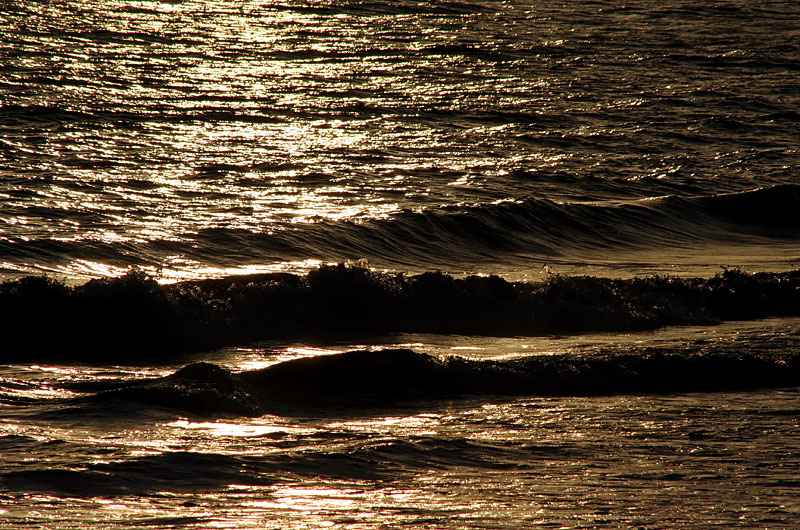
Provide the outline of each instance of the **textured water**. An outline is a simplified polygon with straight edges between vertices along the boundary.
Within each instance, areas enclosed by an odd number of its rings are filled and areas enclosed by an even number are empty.
[[[110,399],[87,403],[75,400],[87,390],[77,385],[113,381],[138,381],[170,373],[181,364],[156,369],[10,365],[1,374],[4,402],[15,396],[15,404],[5,405],[0,446],[3,457],[3,526],[11,529],[26,525],[60,528],[184,527],[261,528],[364,528],[405,526],[413,528],[666,528],[793,528],[800,514],[797,498],[798,396],[796,387],[752,392],[652,394],[582,397],[466,397],[432,400],[418,399],[377,406],[373,400],[316,406],[284,414],[218,418],[177,413],[169,399],[160,407]],[[775,353],[798,349],[797,320],[779,319],[721,326],[663,330],[653,334],[585,335],[559,339],[498,339],[491,341],[464,337],[398,336],[381,344],[413,346],[438,355],[457,353],[475,359],[528,355],[590,357],[617,352],[640,353],[645,349]],[[321,348],[267,344],[222,350],[202,357],[237,370],[251,370],[292,359],[328,356],[365,345],[342,343]]]
[[[203,277],[223,271],[306,269],[321,261],[367,258],[377,266],[407,270],[493,271],[522,276],[546,264],[570,271],[577,265],[625,265],[634,273],[672,266],[674,271],[710,271],[722,264],[784,268],[798,257],[795,246],[772,252],[762,249],[787,236],[796,244],[798,101],[797,6],[790,2],[704,4],[664,2],[508,2],[482,3],[340,2],[250,2],[7,2],[2,9],[2,104],[3,260],[6,274],[46,271],[81,277],[119,272],[133,264],[169,278]],[[727,193],[744,194],[730,209],[708,211],[698,199]],[[780,200],[751,198],[753,190],[783,185]]]
[[[800,131],[800,7],[796,2],[584,1],[415,2],[330,0],[256,1],[33,0],[0,2],[0,279],[0,362],[0,528],[211,528],[796,528],[800,515],[797,497],[799,330],[800,190],[797,174]],[[214,283],[204,279],[271,272]]]

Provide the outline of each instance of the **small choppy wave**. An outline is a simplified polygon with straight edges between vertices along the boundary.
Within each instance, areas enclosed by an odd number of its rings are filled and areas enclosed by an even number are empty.
[[[33,124],[39,125],[61,123],[76,121],[91,121],[95,117],[86,112],[71,110],[65,110],[56,106],[30,105],[19,105],[13,104],[0,106],[0,116],[6,125],[23,124],[29,126]]]
[[[45,467],[4,472],[0,480],[3,485],[10,488],[29,491],[42,491],[80,497],[151,493],[163,491],[193,492],[211,490],[232,483],[254,485],[267,485],[273,482],[266,471],[276,471],[276,466],[269,466],[269,462],[262,462],[258,469],[253,469],[254,459],[243,459],[226,455],[177,452],[142,457],[123,462],[91,464],[82,469],[51,468]],[[250,469],[246,476],[241,471],[243,465]],[[241,460],[250,460],[249,465]]]
[[[426,273],[413,276],[377,272],[361,266],[323,266],[304,276],[278,273],[161,285],[138,271],[119,278],[94,280],[74,288],[45,277],[28,277],[0,284],[0,329],[4,337],[3,361],[80,360],[111,364],[152,362],[172,355],[264,339],[299,339],[372,336],[394,332],[423,333],[450,333],[504,336],[652,329],[667,325],[700,324],[800,314],[800,271],[750,274],[732,269],[707,279],[663,276],[629,279],[554,276],[540,283],[509,282],[497,276],[457,278],[441,273]]]
[[[526,467],[525,462],[538,452],[551,455],[563,450],[557,447],[543,449],[525,445],[495,446],[465,439],[441,439],[433,437],[418,437],[407,440],[399,439],[359,445],[353,442],[321,451],[298,451],[291,454],[261,454],[257,456],[176,451],[112,462],[89,463],[83,469],[41,468],[6,470],[0,474],[0,485],[17,490],[44,492],[81,497],[154,493],[161,491],[192,493],[215,490],[230,484],[249,486],[271,486],[286,477],[313,477],[366,480],[389,480],[418,469],[443,468],[460,465],[486,469],[501,469]],[[43,444],[20,436],[0,437],[0,447],[16,448],[26,445],[35,450]]]

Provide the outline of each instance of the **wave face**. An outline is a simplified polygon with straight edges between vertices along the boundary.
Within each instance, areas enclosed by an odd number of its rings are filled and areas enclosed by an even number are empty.
[[[436,263],[468,264],[476,260],[490,261],[524,255],[546,259],[550,257],[574,257],[626,251],[679,248],[685,246],[756,241],[765,244],[775,241],[796,244],[800,228],[800,184],[787,184],[758,190],[726,195],[691,197],[669,196],[651,200],[618,204],[559,203],[544,199],[526,199],[465,207],[444,207],[396,214],[385,220],[334,226],[324,223],[312,230],[303,229],[254,240],[250,246],[261,249],[273,245],[276,253],[285,252],[297,258],[313,256],[313,249],[323,249],[323,255],[345,259],[351,256],[363,256],[373,260],[386,260],[411,266],[429,259]],[[241,234],[245,241],[253,236]]]
[[[73,288],[44,277],[29,277],[0,284],[0,325],[5,338],[4,361],[87,360],[98,363],[141,362],[153,361],[177,354],[266,339],[305,339],[379,335],[394,332],[421,333],[450,333],[503,336],[656,329],[663,326],[798,315],[800,304],[800,272],[750,274],[730,269],[709,279],[685,279],[667,276],[619,280],[601,278],[555,276],[541,283],[509,282],[497,276],[456,278],[438,272],[410,276],[382,273],[359,266],[323,266],[304,276],[280,273],[161,285],[138,271],[116,279],[93,280]]]
[[[172,3],[168,10],[121,1],[115,9],[68,0],[54,6],[37,2],[1,6],[0,81],[0,276],[13,277],[45,272],[77,280],[118,275],[135,265],[168,280],[194,279],[250,271],[309,271],[315,263],[365,259],[382,268],[406,271],[487,272],[519,277],[546,264],[612,276],[675,271],[704,275],[722,264],[785,271],[797,257],[798,205],[796,138],[800,136],[793,72],[797,70],[796,6],[762,7],[741,0],[724,7],[665,6],[646,0],[621,8],[581,2],[568,4],[517,2],[502,7],[480,2],[290,2],[244,6],[234,1]]]
[[[56,261],[79,254],[84,262],[130,264],[164,276],[163,260],[169,255],[226,270],[253,263],[264,265],[288,262],[312,262],[322,257],[335,262],[361,258],[384,268],[419,271],[434,268],[449,270],[487,269],[505,271],[536,269],[547,263],[609,263],[652,259],[653,254],[667,261],[661,269],[686,267],[680,259],[681,252],[700,254],[711,248],[725,256],[709,268],[732,262],[738,248],[745,263],[755,247],[775,262],[766,266],[782,268],[795,258],[800,230],[800,185],[786,184],[757,190],[723,195],[684,197],[673,195],[650,200],[618,203],[561,203],[546,199],[521,199],[466,206],[441,206],[389,214],[385,219],[354,221],[321,220],[266,232],[247,228],[205,228],[172,241],[112,242],[7,237],[0,242],[0,250],[7,260]],[[61,214],[41,211],[43,215],[56,216]],[[776,253],[769,248],[785,249]]]

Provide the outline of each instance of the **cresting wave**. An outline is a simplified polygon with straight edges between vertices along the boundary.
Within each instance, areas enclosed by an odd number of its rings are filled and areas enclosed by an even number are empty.
[[[800,270],[781,273],[748,273],[730,269],[709,279],[660,276],[624,280],[592,277],[554,276],[540,283],[509,282],[497,276],[456,278],[442,273],[425,273],[413,276],[377,272],[358,265],[322,266],[304,276],[282,273],[266,274],[161,285],[137,270],[118,278],[95,280],[73,288],[46,277],[28,277],[0,284],[0,332],[4,336],[3,362],[84,361],[105,364],[146,363],[165,359],[178,354],[267,339],[301,339],[374,336],[392,332],[473,334],[495,336],[540,335],[601,331],[647,330],[663,326],[800,315]]]
[[[0,240],[0,253],[12,261],[56,263],[76,254],[99,262],[126,263],[157,267],[166,256],[180,255],[201,262],[233,267],[244,262],[266,263],[320,258],[340,261],[365,258],[395,268],[451,268],[481,260],[498,261],[506,256],[553,257],[580,257],[599,250],[610,252],[677,248],[689,245],[728,245],[742,243],[767,245],[777,242],[796,242],[800,233],[800,184],[785,184],[745,192],[707,196],[668,195],[657,199],[608,203],[559,202],[533,198],[467,206],[443,206],[397,212],[385,219],[359,221],[324,221],[272,226],[273,231],[267,233],[246,229],[208,228],[170,240],[107,243],[90,239],[62,240],[7,237]],[[65,212],[30,209],[25,214],[56,218]],[[86,223],[106,223],[98,214],[80,218]]]
[[[577,358],[573,356],[535,356],[503,361],[471,360],[459,357],[438,358],[406,349],[358,351],[291,360],[262,369],[235,374],[211,363],[192,364],[167,377],[126,383],[78,383],[70,386],[74,390],[88,393],[81,401],[108,403],[127,401],[204,416],[290,414],[306,409],[329,410],[371,407],[413,403],[419,400],[478,395],[513,396],[585,396],[633,393],[703,392],[793,386],[800,384],[800,354],[788,354],[778,357],[749,354],[729,355],[711,352],[700,354],[654,351],[644,354],[614,354]]]
[[[800,185],[791,184],[738,193],[692,197],[670,196],[644,201],[622,202],[611,205],[600,203],[563,203],[533,198],[466,207],[449,206],[415,212],[402,212],[389,219],[364,223],[344,232],[347,246],[363,252],[370,248],[380,248],[379,256],[419,249],[442,253],[467,253],[474,257],[475,253],[495,256],[499,253],[528,253],[551,256],[592,249],[643,248],[678,245],[685,242],[710,242],[738,240],[744,235],[796,240],[800,223]]]

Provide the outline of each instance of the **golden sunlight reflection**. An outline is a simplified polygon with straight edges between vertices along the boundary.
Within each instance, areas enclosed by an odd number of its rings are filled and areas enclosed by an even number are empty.
[[[166,424],[167,426],[172,427],[200,432],[213,436],[236,437],[257,437],[271,434],[287,432],[286,428],[272,424],[253,422],[244,424],[240,423],[230,423],[222,421],[212,422],[195,422],[183,419]]]
[[[434,434],[434,429],[441,416],[433,414],[421,413],[416,415],[404,416],[390,416],[373,418],[362,420],[354,420],[343,422],[333,422],[328,425],[331,427],[345,429],[352,431],[376,432],[412,432],[416,435],[421,435]]]
[[[291,346],[273,353],[268,359],[249,359],[236,365],[238,369],[260,369],[274,364],[299,358],[303,358],[344,353],[345,349],[318,347],[308,346]],[[356,346],[354,349],[360,349]]]
[[[309,347],[293,347],[287,348],[287,353],[295,357],[309,357],[321,355],[327,355],[341,353],[343,352],[343,350],[313,347]]]
[[[440,357],[452,355],[475,359],[496,360],[512,359],[521,357],[566,355],[583,356],[618,350],[622,351],[646,342],[652,342],[664,347],[681,347],[687,334],[704,341],[718,340],[717,337],[722,337],[750,327],[741,323],[732,324],[724,323],[712,328],[701,326],[686,326],[658,329],[651,331],[620,333],[593,333],[569,336],[523,337],[494,337],[428,334],[396,334],[393,342],[386,347],[412,348],[416,351]]]
[[[348,350],[365,348],[369,346],[352,344],[344,348],[335,347],[317,347],[304,345],[292,346],[282,346],[278,348],[266,347],[240,347],[223,350],[221,359],[214,361],[219,362],[236,371],[259,370],[283,362],[299,358],[338,354]]]
[[[302,487],[282,487],[271,492],[276,501],[254,501],[249,505],[264,508],[277,508],[308,512],[318,512],[322,510],[339,510],[357,507],[358,499],[352,497],[360,492],[354,489],[312,488]]]
[[[84,381],[115,380],[122,376],[128,379],[136,379],[166,375],[172,372],[167,368],[150,368],[145,370],[125,369],[116,368],[111,374],[108,369],[89,367],[72,367],[41,365],[38,365],[23,366],[22,369],[33,374],[42,373],[53,379],[60,382],[71,381]]]
[[[168,260],[160,268],[144,267],[142,269],[154,276],[159,283],[167,284],[190,280],[213,278],[220,278],[229,276],[285,272],[299,274],[304,274],[321,266],[324,262],[317,259],[311,259],[273,263],[265,265],[255,264],[244,264],[233,267],[218,267],[204,266],[193,260],[189,260],[183,257],[175,256]]]
[[[244,264],[228,267],[213,267],[182,256],[172,256],[165,259],[160,266],[142,266],[137,268],[153,278],[160,284],[171,284],[184,281],[219,278],[243,275],[275,273],[290,273],[303,275],[325,263],[321,260],[312,259],[288,261],[266,264]],[[122,276],[129,272],[131,268],[85,259],[76,259],[67,264],[50,267],[37,267],[35,272],[55,275],[56,278],[65,278],[68,283],[76,283],[95,278],[110,278]],[[32,273],[28,268],[14,264],[0,262],[0,267],[23,273]]]
[[[59,275],[64,275],[71,278],[104,278],[121,276],[129,271],[129,267],[116,266],[96,261],[84,259],[76,259],[67,265],[59,266],[54,268],[53,272]]]
[[[18,388],[14,390],[13,394],[15,399],[29,399],[33,400],[40,399],[66,399],[78,396],[79,394],[68,390],[45,385],[34,386],[22,389]],[[0,377],[0,384],[9,382],[4,378]],[[0,395],[6,393],[0,391]]]

